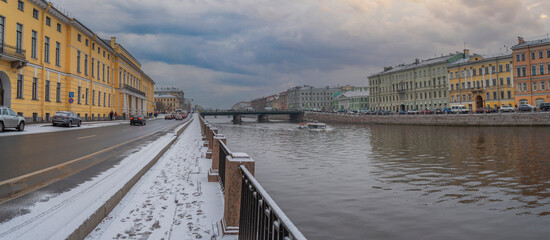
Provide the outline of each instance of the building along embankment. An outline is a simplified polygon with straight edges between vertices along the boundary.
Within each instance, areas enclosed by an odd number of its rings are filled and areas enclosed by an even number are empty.
[[[520,113],[504,113],[482,114],[452,114],[430,115],[358,115],[331,113],[305,112],[304,116],[307,121],[311,121],[315,120],[327,123],[360,124],[385,124],[408,125],[448,126],[550,126],[550,112]]]

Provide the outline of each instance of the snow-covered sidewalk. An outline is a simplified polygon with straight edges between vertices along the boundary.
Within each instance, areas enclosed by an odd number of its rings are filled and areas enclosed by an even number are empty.
[[[86,239],[210,239],[216,239],[219,234],[216,223],[220,221],[223,215],[223,198],[219,183],[208,183],[207,173],[212,161],[204,158],[206,150],[203,146],[199,120],[195,119],[178,140],[164,155],[139,181],[128,193],[114,210],[90,234]],[[237,239],[237,236],[227,236],[222,239]]]

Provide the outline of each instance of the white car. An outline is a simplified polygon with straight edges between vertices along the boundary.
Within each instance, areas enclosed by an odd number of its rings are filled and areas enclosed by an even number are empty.
[[[515,108],[511,106],[503,106],[500,108],[500,112],[515,112]]]
[[[451,108],[451,112],[454,113],[467,113],[469,112],[468,108],[465,107],[467,106],[461,105],[452,105]]]
[[[0,132],[3,132],[5,128],[15,128],[19,131],[23,131],[25,127],[25,120],[23,117],[19,116],[11,109],[7,107],[0,107]]]

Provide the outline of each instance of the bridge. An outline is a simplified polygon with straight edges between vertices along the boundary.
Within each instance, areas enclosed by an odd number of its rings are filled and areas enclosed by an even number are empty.
[[[258,122],[266,122],[269,120],[268,117],[270,115],[289,115],[291,121],[298,122],[303,120],[304,115],[303,111],[295,110],[266,110],[250,111],[220,110],[216,110],[212,111],[204,111],[199,114],[204,118],[206,116],[233,116],[233,123],[242,123],[242,115],[257,115]]]

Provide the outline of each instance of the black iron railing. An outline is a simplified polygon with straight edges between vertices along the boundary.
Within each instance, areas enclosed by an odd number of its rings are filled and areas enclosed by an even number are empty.
[[[219,161],[218,172],[222,189],[226,188],[225,187],[225,161],[226,157],[231,155],[231,151],[229,149],[223,142],[224,141],[219,141]]]
[[[265,240],[305,240],[305,237],[271,198],[250,172],[241,164],[242,178],[241,203],[240,210],[239,239],[246,240],[264,239]]]
[[[125,84],[123,85],[126,90],[127,88],[127,90],[135,93],[142,96],[146,96],[146,94],[145,93],[141,91],[136,88],[133,87],[127,84]]]
[[[24,61],[26,58],[26,50],[5,44],[6,43],[0,43],[0,54],[19,59]]]

